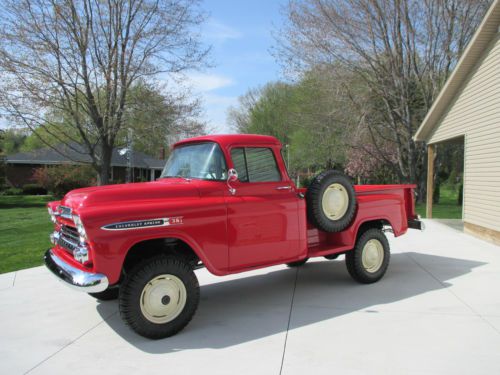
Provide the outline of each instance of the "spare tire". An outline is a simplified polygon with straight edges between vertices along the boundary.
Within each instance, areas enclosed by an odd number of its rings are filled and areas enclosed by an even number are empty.
[[[348,177],[339,171],[331,170],[322,173],[315,177],[308,188],[306,195],[307,211],[309,221],[318,228],[327,232],[338,232],[348,227],[351,223],[356,211],[356,197],[354,188]]]

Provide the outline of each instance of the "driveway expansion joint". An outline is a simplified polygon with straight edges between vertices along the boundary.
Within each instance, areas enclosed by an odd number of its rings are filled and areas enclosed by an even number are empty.
[[[293,308],[295,294],[297,285],[299,270],[300,267],[297,267],[295,275],[295,277],[292,295],[288,320],[284,343],[282,357],[279,374],[281,375],[282,373],[285,356],[288,336],[289,331],[290,327],[291,319]]]
[[[24,373],[24,375],[25,375],[31,372],[47,361],[54,357],[68,347],[75,343],[87,334],[93,330],[113,316],[119,313],[115,311],[99,322],[84,332],[73,340],[66,344],[62,347],[41,361]]]
[[[474,315],[478,317],[498,334],[500,335],[500,330],[496,327],[483,316],[479,313],[470,305],[461,298],[454,292],[450,288],[450,287],[443,282],[438,278],[430,271],[425,268],[421,264],[408,254],[406,254],[413,262],[432,277],[436,281],[443,286],[445,290],[453,296],[461,303],[471,311]]]

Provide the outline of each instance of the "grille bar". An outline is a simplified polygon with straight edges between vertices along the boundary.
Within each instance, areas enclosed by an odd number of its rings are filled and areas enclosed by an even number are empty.
[[[77,242],[79,241],[79,235],[77,229],[73,227],[65,225],[63,225],[61,229],[61,232],[63,236],[68,237],[73,240]]]
[[[61,231],[60,233],[61,235],[58,244],[65,249],[71,253],[73,253],[73,250],[78,247],[79,240],[79,236],[77,231],[76,228],[70,226],[64,225],[61,227]]]

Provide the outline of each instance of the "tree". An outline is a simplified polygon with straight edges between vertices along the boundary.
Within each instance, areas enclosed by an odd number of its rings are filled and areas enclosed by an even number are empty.
[[[0,189],[3,189],[5,184],[5,159],[4,161],[5,156],[4,143],[5,131],[1,129],[0,130]]]
[[[132,136],[133,149],[155,157],[158,157],[172,135],[197,136],[205,133],[205,124],[199,121],[200,105],[199,100],[191,98],[190,92],[179,90],[175,93],[169,93],[161,86],[141,82],[130,88],[126,112],[124,116],[124,124],[117,138],[116,147],[124,147],[129,141],[128,136]]]
[[[112,150],[124,126],[130,100],[130,88],[139,82],[152,82],[161,74],[179,73],[203,65],[208,50],[201,45],[195,30],[204,20],[196,0],[19,0],[4,0],[0,21],[0,106],[11,119],[28,127],[36,133],[43,129],[49,132],[52,138],[70,144],[68,141],[82,141],[88,150],[94,169],[98,172],[100,185],[108,182]],[[50,127],[54,122],[71,124],[61,132],[53,132]],[[49,114],[59,114],[58,118],[54,118]]]
[[[194,136],[203,134],[205,130],[205,125],[197,120],[200,105],[198,100],[191,100],[189,92],[167,93],[161,86],[140,82],[130,88],[127,98],[126,111],[123,118],[123,124],[115,139],[115,148],[128,147],[130,134],[134,138],[130,140],[135,150],[143,152],[154,157],[158,157],[171,135],[180,133]],[[29,151],[48,146],[57,147],[62,143],[68,143],[72,142],[83,143],[76,128],[72,126],[71,120],[59,111],[49,111],[46,116],[50,121],[34,133],[29,131],[20,132],[16,130],[9,130],[5,133],[10,136],[5,141],[10,145],[17,146],[16,150]],[[58,139],[53,138],[51,134],[59,134]]]
[[[351,103],[345,95],[345,87],[347,81],[351,87],[356,86],[355,78],[348,76],[348,71],[342,80],[337,76],[333,77],[330,70],[319,67],[315,68],[302,74],[298,81],[289,83],[278,82],[270,83],[259,89],[253,89],[240,98],[240,106],[231,109],[228,116],[230,122],[238,132],[264,134],[276,136],[283,144],[289,144],[290,162],[289,171],[293,174],[303,169],[311,169],[315,170],[334,167],[338,168],[343,166],[349,137],[349,129],[356,124],[358,120],[350,109]]]
[[[277,37],[276,55],[291,72],[303,72],[319,65],[346,68],[363,80],[369,89],[368,95],[357,96],[354,92],[350,96],[357,109],[360,120],[359,124],[369,136],[376,152],[391,165],[391,161],[383,153],[388,143],[395,145],[396,159],[392,166],[396,170],[399,181],[419,182],[419,186],[425,186],[425,153],[422,145],[414,143],[412,137],[475,30],[488,6],[489,1],[469,0],[290,0],[285,11],[289,22]]]
[[[250,89],[244,94],[238,98],[238,105],[234,107],[232,106],[228,109],[227,116],[227,122],[233,129],[239,133],[248,133],[251,121],[250,116],[252,110],[255,106],[261,95],[262,89],[260,88],[253,88],[255,89]]]
[[[2,134],[0,141],[1,147],[2,152],[6,155],[16,153],[22,150],[22,147],[27,137],[26,131],[24,131],[21,129],[4,129],[6,130],[1,130]]]

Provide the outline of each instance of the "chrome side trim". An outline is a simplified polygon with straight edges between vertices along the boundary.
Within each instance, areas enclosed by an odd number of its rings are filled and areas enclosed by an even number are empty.
[[[53,253],[52,249],[48,249],[44,257],[46,267],[52,272],[57,279],[65,282],[63,283],[73,289],[89,293],[94,293],[101,292],[107,289],[109,285],[108,278],[103,274],[87,272],[74,267],[68,264]]]
[[[179,225],[183,224],[183,216],[177,217],[171,217],[159,218],[143,220],[137,220],[122,222],[118,222],[105,225],[100,228],[103,230],[112,231],[131,230],[144,229],[154,227],[162,227],[174,225]]]

